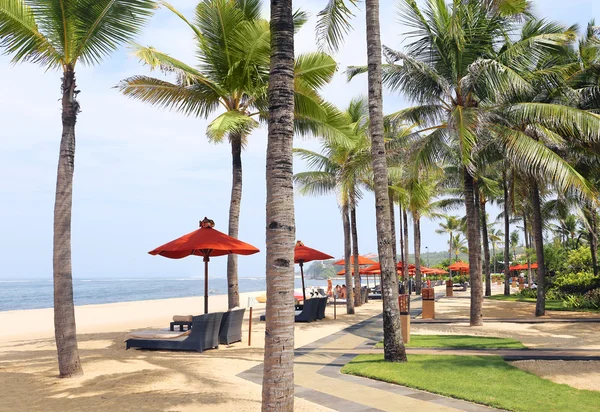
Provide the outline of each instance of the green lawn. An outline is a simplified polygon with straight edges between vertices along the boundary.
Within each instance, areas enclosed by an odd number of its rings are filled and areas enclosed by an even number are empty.
[[[406,346],[410,348],[443,348],[466,349],[521,349],[526,348],[522,343],[516,340],[508,338],[485,337],[462,335],[411,335],[411,340]],[[379,342],[375,347],[383,347],[383,342]]]
[[[600,312],[600,310],[594,309],[582,309],[568,308],[563,306],[563,301],[559,300],[546,300],[545,305],[546,310],[563,311],[588,312]],[[487,297],[485,298],[487,299],[505,301],[514,301],[532,303],[536,303],[536,298],[525,298],[518,295],[512,294],[508,296],[501,294]]]
[[[360,376],[402,385],[465,400],[513,411],[537,411],[541,412],[577,410],[579,412],[597,412],[600,404],[600,392],[596,391],[580,390],[546,380],[512,366],[499,357],[491,356],[409,355],[408,362],[403,364],[383,361],[383,355],[360,355],[341,369],[343,373]]]

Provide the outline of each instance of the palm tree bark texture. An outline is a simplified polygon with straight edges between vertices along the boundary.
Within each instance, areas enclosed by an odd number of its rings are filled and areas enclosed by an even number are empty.
[[[488,226],[486,208],[486,201],[485,197],[480,194],[479,196],[479,200],[481,216],[482,240],[483,240],[484,262],[483,270],[485,277],[485,296],[491,296],[491,281],[490,258],[489,239],[488,230]]]
[[[365,8],[366,12],[366,29],[368,64],[368,78],[369,126],[372,144],[372,163],[374,183],[377,234],[378,242],[378,251],[381,270],[383,309],[384,348],[384,357],[387,361],[400,362],[407,362],[405,348],[402,339],[398,300],[398,287],[396,270],[392,253],[390,215],[388,193],[388,175],[385,152],[384,136],[382,83],[382,52],[379,17],[379,0],[366,0]]]
[[[67,65],[63,74],[62,83],[62,133],[58,166],[54,214],[53,267],[54,289],[54,316],[55,336],[58,354],[59,371],[60,377],[69,377],[83,374],[78,351],[73,296],[71,253],[71,223],[75,144],[75,126],[80,106],[76,100],[77,95],[75,74],[73,65]]]
[[[351,234],[352,238],[352,254],[354,259],[353,263],[354,285],[355,283],[354,295],[354,299],[355,307],[362,305],[361,284],[360,269],[358,259],[359,254],[358,239],[357,227],[356,208],[356,203],[357,202],[353,201],[353,205],[350,211]]]
[[[510,242],[510,228],[509,209],[510,211],[509,202],[509,197],[507,175],[506,170],[503,173],[503,185],[504,207],[504,273],[505,277],[504,286],[504,295],[506,296],[510,295],[510,287],[509,282],[510,276],[510,272],[509,268],[510,264],[510,252],[509,248]]]
[[[464,191],[467,220],[467,236],[469,252],[469,266],[471,291],[470,322],[470,326],[480,326],[483,324],[482,310],[483,299],[481,267],[480,264],[481,256],[480,227],[479,223],[480,219],[479,212],[479,208],[475,201],[475,188],[474,179],[467,168],[463,167],[464,179]]]
[[[241,158],[242,146],[242,134],[233,132],[230,136],[230,141],[232,153],[232,185],[229,215],[229,220],[228,235],[234,238],[238,239],[240,212],[240,208],[242,193],[242,162]],[[236,254],[229,254],[227,262],[228,303],[229,310],[239,306],[238,269],[238,260]]]
[[[422,277],[420,259],[421,236],[420,223],[420,215],[414,211],[413,215],[414,231],[414,243],[415,265],[415,276],[416,284],[415,288],[417,296],[421,294],[422,284]]]
[[[262,393],[262,411],[293,412],[294,408],[294,260],[295,231],[293,187],[294,55],[294,30],[292,0],[271,0],[271,33],[270,78],[268,89],[268,140],[266,170],[267,201],[266,206],[266,260],[267,294],[264,362]]]
[[[409,239],[408,218],[407,213],[405,207],[402,210],[403,229],[404,247],[403,270],[403,276],[405,283],[406,292],[409,293],[409,272],[408,268],[409,264],[408,262],[409,252]]]
[[[347,314],[355,314],[352,283],[351,250],[351,233],[349,212],[347,203],[342,208],[343,231],[344,235],[344,251],[345,271],[346,293],[345,297],[346,301]]]
[[[537,261],[538,266],[537,273],[537,296],[535,314],[537,316],[545,316],[545,264],[543,250],[543,225],[541,211],[541,204],[538,184],[535,179],[531,179],[532,202],[533,214],[533,227]]]

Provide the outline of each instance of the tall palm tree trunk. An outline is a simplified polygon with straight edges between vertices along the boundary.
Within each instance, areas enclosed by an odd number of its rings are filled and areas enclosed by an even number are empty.
[[[294,408],[294,256],[295,234],[293,187],[294,81],[294,30],[292,0],[280,0],[271,2],[271,15],[270,26],[271,38],[270,77],[268,89],[268,141],[266,167],[266,184],[267,190],[266,213],[266,261],[267,293],[264,362],[262,393],[262,412],[274,411],[293,412]]]
[[[585,202],[587,203],[586,208],[590,227],[589,236],[589,240],[592,260],[593,272],[595,277],[598,277],[598,263],[597,250],[598,246],[597,225],[597,214],[595,209],[589,202]]]
[[[399,234],[400,244],[399,242],[400,250],[400,258],[404,266],[405,259],[404,246],[405,239],[404,241],[403,229],[402,208],[402,207],[400,203],[399,202],[398,210],[399,230]],[[406,284],[407,280],[404,275],[404,271],[403,270],[402,276],[403,282],[406,290],[407,285]]]
[[[535,241],[537,262],[538,267],[537,272],[537,295],[535,315],[538,316],[545,316],[545,265],[543,249],[543,226],[541,210],[541,206],[538,183],[533,179],[532,180],[531,188],[532,192],[533,222],[534,240]]]
[[[404,236],[404,247],[403,270],[403,276],[406,282],[405,287],[408,294],[409,292],[409,272],[408,268],[409,262],[408,264],[409,254],[409,239],[408,222],[408,218],[407,213],[405,207],[402,211],[403,229],[404,233],[403,238]]]
[[[357,227],[356,210],[355,201],[353,201],[353,206],[350,211],[351,234],[352,238],[352,252],[354,260],[353,265],[354,281],[355,287],[354,291],[354,295],[355,306],[362,306],[361,287],[360,269],[358,260],[359,252],[358,240]]]
[[[454,233],[450,232],[449,245],[449,261],[451,265],[452,263],[452,250],[453,234]]]
[[[531,247],[528,231],[527,218],[525,214],[523,216],[523,223],[524,237],[526,252],[527,261],[527,265],[528,283],[530,288],[531,288],[532,282],[532,277],[531,260],[528,251]]]
[[[390,212],[390,220],[392,228],[391,234],[392,240],[392,252],[395,264],[397,261],[397,255],[396,232],[396,223],[395,218],[394,199],[394,195],[393,190],[389,189]]]
[[[75,128],[79,106],[76,100],[76,82],[74,68],[68,65],[62,77],[62,133],[58,166],[54,211],[53,268],[54,292],[54,315],[55,337],[58,355],[60,377],[70,377],[83,374],[78,351],[73,295],[71,255],[71,224],[73,183],[75,148]]]
[[[481,254],[480,223],[479,209],[475,200],[475,187],[474,180],[467,168],[463,167],[464,179],[464,193],[467,218],[467,237],[469,253],[469,266],[471,290],[470,321],[470,326],[480,326],[483,324],[482,311],[483,298],[482,283],[482,278],[480,268]]]
[[[484,258],[485,289],[485,296],[491,296],[491,283],[490,260],[489,240],[487,222],[486,206],[486,202],[484,198],[480,196],[481,214],[482,223],[481,225],[482,231]]]
[[[242,193],[242,163],[241,159],[242,143],[242,137],[240,133],[233,133],[230,137],[232,153],[232,186],[229,213],[229,220],[228,235],[234,238],[238,239],[239,226],[240,208]],[[240,304],[239,298],[238,277],[238,263],[236,254],[229,254],[227,262],[228,303],[229,310],[239,306]]]
[[[504,295],[510,295],[510,287],[509,283],[510,277],[510,272],[509,268],[510,264],[510,252],[509,248],[510,242],[510,237],[509,230],[510,232],[509,205],[509,197],[507,177],[506,171],[503,171],[503,186],[504,208],[504,273],[505,277],[504,288]]]
[[[496,246],[496,241],[493,241],[492,244],[493,263],[494,273],[496,276],[497,272],[497,265]]]
[[[421,236],[420,225],[420,217],[417,212],[413,212],[414,234],[414,244],[415,266],[416,294],[419,295],[421,294],[422,284],[422,279],[420,259]]]
[[[342,215],[344,238],[344,250],[345,270],[346,292],[346,297],[347,314],[354,314],[355,312],[353,294],[353,280],[351,262],[351,231],[349,213],[349,208],[347,204],[343,204],[342,207]]]
[[[387,361],[402,362],[407,361],[405,348],[402,339],[398,298],[397,276],[394,261],[390,235],[392,229],[390,219],[388,192],[388,175],[385,152],[384,136],[382,83],[382,50],[379,19],[379,0],[366,0],[366,27],[368,66],[369,129],[372,143],[372,167],[373,167],[377,233],[379,258],[381,269],[383,309],[384,347],[384,357]]]

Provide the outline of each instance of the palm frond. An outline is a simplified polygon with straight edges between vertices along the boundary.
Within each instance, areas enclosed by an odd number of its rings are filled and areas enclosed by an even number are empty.
[[[337,64],[333,58],[325,53],[317,52],[304,54],[297,57],[295,64],[294,74],[296,78],[301,80],[312,88],[315,89],[319,89],[330,82],[337,69]]]
[[[0,0],[0,49],[3,49],[5,54],[10,54],[14,63],[25,61],[36,63],[53,68],[60,66],[62,59],[62,53],[55,49],[50,40],[41,32],[36,21],[36,16],[34,10],[23,0]]]
[[[352,28],[350,21],[354,15],[349,7],[348,3],[352,6],[357,7],[358,0],[328,0],[326,7],[317,14],[317,23],[315,31],[318,45],[322,49],[326,48],[332,51],[337,51],[342,43],[345,36]]]
[[[77,0],[77,5],[73,10],[74,15],[69,16],[73,21],[73,35],[76,48],[71,56],[72,60],[80,60],[86,64],[95,64],[115,50],[118,46],[131,40],[141,29],[156,8],[156,2],[152,0]]]
[[[146,76],[134,76],[123,80],[117,85],[117,89],[126,96],[154,105],[180,112],[186,115],[202,117],[206,117],[219,106],[219,97],[213,90],[202,83],[197,83],[190,86],[181,86],[165,81]]]
[[[252,118],[237,111],[227,111],[216,118],[208,125],[206,133],[209,141],[216,143],[221,142],[226,135],[238,134],[242,136],[246,136],[255,128],[259,126],[258,122]]]

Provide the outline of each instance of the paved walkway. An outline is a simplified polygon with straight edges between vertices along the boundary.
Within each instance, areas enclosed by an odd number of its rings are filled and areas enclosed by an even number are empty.
[[[341,374],[340,369],[360,352],[382,352],[372,347],[382,339],[382,319],[380,315],[354,325],[296,350],[295,365],[295,392],[296,396],[337,411],[352,412],[365,412],[410,410],[421,411],[467,411],[476,412],[493,411],[494,409],[468,402],[445,397],[413,389],[359,377]],[[258,384],[262,383],[263,364],[260,364],[237,375]]]
[[[404,410],[426,411],[494,411],[495,409],[476,404],[405,387],[354,376],[341,374],[340,369],[359,354],[380,354],[384,351],[374,345],[383,339],[382,316],[377,315],[324,338],[297,349],[295,353],[295,392],[296,396],[337,411],[352,412],[396,411]],[[509,361],[524,360],[600,360],[600,350],[551,348],[503,350],[441,349],[411,348],[406,351],[410,354],[430,354],[492,356],[500,356]],[[495,318],[486,317],[485,322],[536,323],[549,323],[578,322],[595,323],[600,322],[599,318]],[[412,295],[411,300],[411,315],[413,324],[469,323],[467,318],[425,320],[416,318],[421,314],[421,297]],[[262,383],[263,364],[260,364],[237,375],[258,384]],[[444,296],[444,292],[436,294],[436,301]]]

